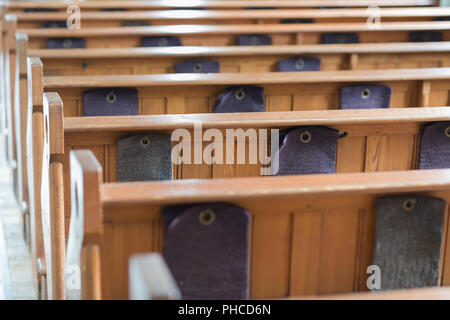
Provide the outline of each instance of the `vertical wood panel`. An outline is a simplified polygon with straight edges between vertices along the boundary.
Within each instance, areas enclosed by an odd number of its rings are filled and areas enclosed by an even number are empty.
[[[322,229],[320,271],[319,294],[346,292],[352,291],[354,282],[357,246],[358,226],[358,211],[354,210],[349,211],[339,210],[330,210],[324,215],[322,223]]]
[[[314,295],[318,293],[318,288],[320,276],[319,272],[321,247],[321,232],[322,212],[313,211],[311,212],[298,212],[294,214],[292,233],[292,259],[290,271],[291,275],[290,280],[290,296],[310,295]]]
[[[252,299],[259,299],[288,296],[289,291],[289,279],[291,240],[291,223],[292,215],[288,212],[280,212],[272,211],[270,212],[258,212],[258,214],[253,216],[252,248],[251,271],[251,295]]]

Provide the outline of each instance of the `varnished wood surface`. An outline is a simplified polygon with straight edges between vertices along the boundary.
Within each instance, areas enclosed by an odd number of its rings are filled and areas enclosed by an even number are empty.
[[[195,122],[201,122],[203,128],[217,128],[236,127],[237,122],[241,128],[276,127],[285,127],[307,125],[373,124],[380,123],[419,123],[435,121],[448,121],[450,117],[450,107],[435,107],[433,108],[402,108],[380,109],[346,110],[310,111],[297,111],[272,113],[266,112],[244,113],[229,113],[158,115],[121,116],[99,117],[69,117],[64,119],[64,131],[68,133],[78,133],[82,132],[91,133],[107,130],[121,131],[160,130],[170,131],[179,128],[193,129]]]
[[[399,53],[428,52],[443,52],[450,51],[450,41],[448,42],[406,43],[370,43],[348,44],[327,44],[305,45],[292,45],[254,46],[191,46],[169,47],[124,48],[103,48],[81,49],[67,49],[63,50],[49,49],[32,49],[28,50],[30,56],[40,57],[44,59],[49,58],[61,59],[88,58],[115,58],[166,57],[164,56],[176,57],[193,56],[191,57],[213,56],[267,55],[284,54],[288,55],[295,54],[310,54],[321,53],[325,54],[354,53],[388,53],[395,52]]]
[[[44,77],[44,86],[46,89],[61,88],[63,83],[65,88],[86,87],[101,87],[144,86],[177,86],[182,85],[186,86],[193,85],[225,85],[238,84],[242,85],[251,84],[275,84],[298,83],[309,83],[328,82],[332,83],[347,82],[361,82],[413,80],[429,80],[446,79],[450,78],[450,68],[422,68],[419,69],[365,70],[352,70],[313,72],[246,73],[245,78],[240,74],[233,73],[201,74],[167,74],[100,76],[54,76]]]
[[[83,9],[120,8],[160,9],[161,8],[226,8],[257,7],[261,8],[268,7],[290,8],[307,7],[337,6],[356,7],[366,7],[375,4],[372,0],[346,0],[344,5],[334,0],[304,0],[300,1],[284,0],[263,0],[259,1],[247,0],[223,0],[215,1],[201,0],[197,1],[193,4],[188,4],[182,0],[159,0],[157,1],[128,1],[124,2],[116,1],[96,1],[90,2],[78,1],[74,1],[70,3],[78,6]],[[15,1],[9,3],[9,9],[38,8],[60,8],[64,9],[69,5],[63,2],[51,1],[42,3],[25,1],[23,2]],[[378,0],[375,2],[378,6],[385,7],[418,6],[428,6],[436,4],[434,0]]]
[[[101,200],[106,205],[116,205],[120,203],[153,204],[175,204],[207,202],[234,201],[251,196],[251,197],[268,199],[281,196],[295,196],[302,197],[335,194],[344,194],[356,189],[360,194],[390,192],[394,193],[405,192],[445,190],[450,188],[450,169],[440,169],[438,170],[428,170],[406,171],[373,172],[327,175],[323,174],[259,178],[261,177],[226,179],[200,180],[186,180],[151,182],[107,183],[101,185]]]
[[[164,224],[160,213],[166,205],[196,202],[202,203],[227,201],[247,209],[253,216],[250,230],[251,246],[251,298],[273,298],[313,296],[366,290],[366,267],[371,264],[374,238],[374,201],[377,197],[403,193],[414,195],[420,194],[449,200],[450,170],[435,170],[386,173],[291,176],[267,178],[233,179],[212,181],[160,182],[148,182],[92,185],[82,190],[85,195],[100,189],[101,198],[97,200],[104,211],[89,213],[97,217],[103,214],[101,220],[105,228],[102,234],[95,235],[84,233],[84,244],[100,243],[102,266],[102,298],[128,298],[128,259],[134,253],[154,251],[161,253],[164,239]],[[445,244],[441,263],[442,285],[448,285],[448,267],[446,263],[449,252]],[[445,243],[449,243],[447,223],[444,222]],[[122,190],[134,200],[122,197]],[[92,161],[97,163],[95,156],[91,154]],[[449,221],[447,211],[444,220]],[[80,220],[75,213],[73,219]],[[72,231],[68,239],[74,238]]]
[[[305,9],[245,10],[172,10],[150,11],[97,12],[86,12],[81,15],[81,21],[94,20],[100,21],[123,20],[185,20],[218,19],[222,20],[233,19],[288,19],[311,18],[367,18],[375,14],[366,8],[346,9],[329,9],[325,10],[317,9]],[[431,17],[450,16],[450,8],[442,7],[431,7],[429,8],[380,8],[378,12],[381,18],[422,17]],[[19,21],[66,21],[68,15],[64,12],[21,12],[15,14]]]
[[[307,33],[316,32],[369,32],[392,31],[413,31],[450,30],[450,21],[440,21],[426,22],[418,21],[416,22],[387,22],[381,23],[377,29],[369,29],[366,23],[350,23],[344,24],[332,23],[310,24],[266,24],[263,29],[258,25],[180,25],[158,26],[124,27],[95,28],[77,29],[70,30],[62,28],[50,29],[18,29],[17,32],[26,34],[31,38],[66,37],[94,37],[117,36],[123,35],[130,36],[183,35],[206,35],[255,34]]]

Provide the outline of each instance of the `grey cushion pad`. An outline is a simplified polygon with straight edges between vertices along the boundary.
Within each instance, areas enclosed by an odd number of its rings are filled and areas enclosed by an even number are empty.
[[[171,149],[172,151],[171,135],[165,134],[147,133],[128,136],[119,139],[117,147],[117,181],[121,182],[134,181],[172,180],[172,172]]]
[[[439,285],[439,280],[443,222],[446,203],[442,199],[420,196],[394,196],[376,199],[375,204],[375,242],[373,260],[373,264],[379,266],[381,270],[381,290],[433,286]],[[414,205],[407,210],[405,201],[409,201]]]

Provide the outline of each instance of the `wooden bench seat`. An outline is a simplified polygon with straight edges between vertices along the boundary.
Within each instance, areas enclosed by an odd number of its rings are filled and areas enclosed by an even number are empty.
[[[87,28],[79,30],[57,29],[17,29],[19,33],[27,34],[30,39],[29,49],[42,49],[47,48],[47,40],[51,38],[83,38],[86,42],[86,48],[99,48],[142,47],[142,37],[163,36],[177,36],[183,45],[188,46],[196,45],[209,46],[223,46],[236,45],[236,35],[263,34],[271,37],[272,44],[279,45],[308,44],[316,44],[321,43],[323,34],[332,33],[350,33],[358,35],[360,43],[410,42],[410,33],[416,31],[436,31],[441,32],[443,41],[450,41],[450,21],[435,21],[433,22],[383,22],[378,29],[368,29],[366,23],[349,23],[344,25],[328,23],[318,24],[266,24],[263,29],[257,25],[189,25],[156,26],[134,27]]]
[[[436,0],[379,0],[375,1],[371,0],[346,0],[344,5],[343,3],[335,0],[304,0],[300,1],[282,0],[266,0],[262,1],[246,0],[225,0],[215,1],[202,0],[188,5],[183,1],[174,1],[161,0],[157,1],[128,1],[124,2],[112,1],[98,1],[92,2],[74,1],[69,4],[57,1],[35,2],[12,2],[7,5],[10,12],[22,12],[25,10],[43,10],[47,9],[65,11],[67,7],[71,4],[78,6],[82,11],[96,11],[108,9],[149,10],[174,9],[195,8],[204,9],[227,9],[250,8],[282,8],[286,9],[303,8],[330,7],[338,7],[342,6],[349,7],[367,7],[371,5],[377,5],[381,7],[391,7],[432,6],[436,5]]]
[[[400,194],[414,197],[421,195],[442,198],[448,203],[450,182],[448,170],[441,170],[360,174],[322,175],[240,179],[234,180],[123,183],[101,184],[102,170],[92,153],[85,151],[77,151],[72,154],[72,190],[77,199],[72,204],[72,217],[67,256],[67,266],[81,270],[81,298],[94,299],[128,299],[128,260],[132,254],[154,251],[162,253],[165,234],[162,210],[168,206],[202,203],[229,203],[246,209],[251,215],[252,221],[249,233],[250,241],[250,297],[254,299],[296,297],[304,295],[319,295],[366,290],[367,268],[372,262],[375,227],[374,199]],[[441,285],[448,285],[447,249],[442,253],[441,268]],[[78,297],[80,292],[67,290],[68,295]],[[449,234],[445,226],[444,234]]]
[[[339,140],[337,146],[336,173],[410,170],[418,168],[420,134],[424,125],[439,121],[447,121],[450,114],[449,108],[440,108],[369,110],[354,110],[276,113],[261,113],[184,115],[138,116],[96,117],[63,118],[62,103],[56,93],[46,93],[44,103],[44,121],[45,134],[44,145],[48,144],[40,161],[35,162],[34,181],[34,193],[42,198],[42,209],[35,203],[35,214],[42,212],[42,217],[57,215],[59,223],[54,228],[58,229],[59,242],[64,244],[64,235],[63,216],[65,216],[66,232],[68,228],[70,196],[69,161],[68,155],[71,150],[86,149],[92,150],[103,168],[102,180],[106,182],[117,182],[117,146],[119,139],[137,134],[170,133],[177,129],[184,128],[191,131],[195,123],[202,122],[202,130],[213,128],[225,131],[226,129],[271,128],[285,129],[298,126],[324,126],[337,130],[345,137]],[[182,164],[174,165],[172,171],[172,179],[213,179],[261,176],[261,163],[251,164],[247,160],[246,164]],[[35,181],[51,181],[53,190],[61,190],[61,197],[56,196],[51,192],[41,192],[41,184]],[[47,171],[53,166],[59,167],[57,176]],[[43,171],[39,174],[37,167],[39,163],[44,163]],[[245,146],[246,154],[250,151],[250,145],[254,145],[255,141]],[[44,231],[43,236],[48,238],[49,232]],[[46,188],[47,182],[42,182],[42,188]],[[61,256],[52,261],[60,261]],[[52,244],[59,243],[51,240]]]
[[[450,16],[450,8],[383,8],[371,11],[366,8],[338,9],[281,9],[259,10],[201,10],[183,10],[143,11],[101,12],[83,12],[80,16],[82,28],[97,27],[121,27],[128,21],[146,23],[150,25],[202,24],[208,25],[237,24],[273,24],[294,22],[299,19],[307,19],[304,23],[337,23],[366,22],[368,18],[377,14],[381,17],[381,22],[404,21],[432,21],[436,18]],[[64,12],[24,12],[15,14],[18,20],[18,28],[41,28],[44,23],[51,26],[51,22],[66,22],[68,14]]]

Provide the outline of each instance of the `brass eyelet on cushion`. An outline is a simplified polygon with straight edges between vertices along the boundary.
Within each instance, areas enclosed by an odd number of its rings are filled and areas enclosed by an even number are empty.
[[[345,43],[346,41],[346,36],[344,35],[339,35],[337,38],[337,42],[340,43]]]
[[[366,100],[367,99],[371,96],[371,92],[370,89],[366,88],[361,91],[361,95],[362,99]]]
[[[167,46],[168,42],[169,41],[165,38],[162,38],[158,40],[158,46]]]
[[[202,211],[201,211],[199,215],[199,221],[202,225],[207,226],[211,225],[215,220],[215,212],[210,209],[206,209]]]
[[[448,137],[450,137],[450,127],[446,127],[445,130],[445,135]]]
[[[300,59],[297,59],[295,64],[295,68],[299,70],[302,69],[303,69],[304,65],[304,60],[302,58],[298,58]]]
[[[253,45],[258,45],[259,42],[258,37],[254,36],[253,35],[250,39],[250,44]]]
[[[116,94],[112,91],[108,93],[107,93],[106,97],[106,101],[110,103],[114,103],[117,99],[117,98]]]
[[[403,209],[406,211],[412,211],[414,208],[416,203],[416,199],[412,198],[408,199],[406,199],[403,203]]]
[[[310,132],[308,131],[305,131],[301,132],[299,136],[299,140],[303,143],[309,143],[311,140],[312,136]]]
[[[236,99],[240,100],[244,99],[245,95],[245,91],[241,88],[240,87],[237,91],[236,89],[235,95]]]
[[[62,44],[64,48],[71,48],[72,46],[72,40],[70,39],[64,39]]]
[[[141,139],[141,144],[143,147],[147,147],[150,143],[150,141],[148,137],[146,136]]]
[[[202,65],[199,63],[194,66],[194,71],[197,72],[201,72],[202,70]]]

